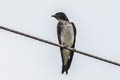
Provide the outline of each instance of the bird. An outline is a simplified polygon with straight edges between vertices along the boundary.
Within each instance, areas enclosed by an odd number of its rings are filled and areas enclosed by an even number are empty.
[[[76,37],[76,28],[73,22],[70,22],[65,13],[63,12],[58,12],[55,14],[51,16],[55,18],[58,20],[57,28],[57,32],[58,40],[59,44],[64,45],[67,47],[75,48],[73,47],[75,47]],[[72,60],[74,55],[74,52],[63,48],[60,48],[61,55],[62,59],[62,69],[61,73],[63,74],[65,71],[67,76],[68,72],[68,71],[71,65]]]

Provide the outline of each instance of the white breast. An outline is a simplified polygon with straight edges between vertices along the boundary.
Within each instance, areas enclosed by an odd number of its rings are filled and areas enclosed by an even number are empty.
[[[70,48],[73,44],[74,40],[74,32],[72,24],[67,22],[63,22],[63,23],[62,27],[61,25],[62,29],[61,32],[62,30],[61,35],[61,40],[62,44],[67,45],[65,46],[70,46]]]

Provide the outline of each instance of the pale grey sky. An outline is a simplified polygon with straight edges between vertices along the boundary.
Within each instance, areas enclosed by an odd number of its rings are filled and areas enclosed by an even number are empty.
[[[51,17],[51,15],[56,13],[57,12],[65,12],[69,19],[75,23],[77,30],[77,34],[76,49],[105,58],[118,62],[120,62],[120,4],[119,6],[120,2],[119,0],[0,0],[0,25],[23,32],[42,38],[51,41],[58,43],[56,32],[56,28],[57,22],[54,18]],[[59,48],[40,42],[21,36],[2,30],[0,30],[0,80],[120,80],[120,67],[115,66],[107,63],[90,58],[79,54],[75,54],[71,67],[67,76],[61,74],[61,57],[60,53]]]

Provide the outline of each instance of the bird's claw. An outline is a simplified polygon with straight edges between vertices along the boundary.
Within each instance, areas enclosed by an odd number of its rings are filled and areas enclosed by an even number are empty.
[[[62,47],[66,49],[69,47],[65,45]]]

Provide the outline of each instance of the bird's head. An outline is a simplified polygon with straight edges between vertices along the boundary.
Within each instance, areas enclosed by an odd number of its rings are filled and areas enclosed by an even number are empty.
[[[68,21],[69,21],[65,13],[61,12],[59,12],[54,15],[51,16],[55,18],[59,21],[61,20]]]

